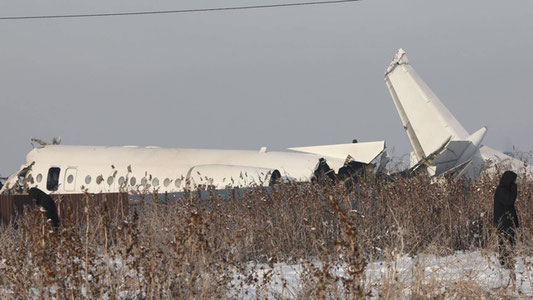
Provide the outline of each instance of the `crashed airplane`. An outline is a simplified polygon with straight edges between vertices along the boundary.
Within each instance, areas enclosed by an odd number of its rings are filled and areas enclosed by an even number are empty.
[[[27,155],[26,162],[19,171],[9,177],[0,189],[0,194],[14,193],[35,187],[47,192],[61,194],[134,192],[153,193],[174,193],[198,189],[221,189],[271,185],[282,181],[303,182],[324,177],[336,182],[346,182],[362,173],[369,166],[373,167],[375,173],[383,174],[388,160],[384,141],[291,148],[292,152],[270,152],[263,148],[258,151],[190,149],[168,149],[156,147],[125,146],[121,147],[81,146],[60,145],[60,140],[54,140],[52,145],[36,139],[32,141],[39,145]],[[472,134],[468,133],[418,75],[409,63],[405,52],[400,49],[385,72],[385,80],[413,150],[412,156],[413,166],[402,174],[414,174],[417,169],[425,168],[430,176],[452,176],[456,178],[477,179],[482,172],[495,172],[499,169],[512,170],[519,174],[533,174],[533,168],[525,163],[481,144],[488,130],[485,126]]]
[[[385,151],[385,141],[290,148],[291,152],[270,152],[263,148],[258,151],[190,149],[176,149],[130,146],[117,147],[61,145],[57,142],[50,144],[37,140],[38,146],[29,152],[26,162],[19,171],[9,177],[0,193],[16,192],[35,187],[47,192],[60,194],[136,192],[151,193],[174,193],[198,189],[221,189],[271,185],[280,181],[305,182],[321,176],[327,176],[328,171],[345,170],[340,173],[355,173],[375,160]]]
[[[498,170],[512,170],[519,174],[532,176],[533,168],[526,163],[481,144],[487,132],[487,128],[483,127],[474,133],[469,134],[419,76],[409,63],[406,52],[400,49],[396,54],[385,74],[385,80],[413,150],[412,156],[417,166],[425,166],[430,176],[450,175],[458,178],[476,179],[484,172],[494,173]]]

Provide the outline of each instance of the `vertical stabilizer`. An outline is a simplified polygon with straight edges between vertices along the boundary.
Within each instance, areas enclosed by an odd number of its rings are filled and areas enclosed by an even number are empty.
[[[418,160],[423,159],[438,150],[447,139],[456,140],[468,139],[469,135],[466,131],[419,76],[409,63],[405,51],[400,49],[392,61],[385,74],[385,80],[411,144]]]
[[[473,179],[477,178],[482,171],[496,172],[500,170],[510,170],[533,177],[533,167],[519,160],[483,145],[482,142],[487,132],[487,128],[483,127],[470,136],[468,133],[419,76],[409,63],[406,53],[401,48],[395,56],[385,74],[385,80],[411,144],[417,160],[417,165],[425,165],[430,175],[455,174],[456,178],[461,177]]]

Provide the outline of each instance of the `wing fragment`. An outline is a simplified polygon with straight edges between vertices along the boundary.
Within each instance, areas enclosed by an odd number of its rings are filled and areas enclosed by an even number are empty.
[[[347,158],[348,154],[354,160],[363,163],[368,164],[382,153],[385,148],[385,141],[379,141],[377,142],[353,143],[346,144],[328,145],[304,147],[294,147],[288,149],[294,151],[314,154],[343,160]]]

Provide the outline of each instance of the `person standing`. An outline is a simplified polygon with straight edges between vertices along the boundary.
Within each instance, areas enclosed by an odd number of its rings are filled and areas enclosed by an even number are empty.
[[[57,207],[53,199],[47,194],[41,190],[37,188],[31,188],[28,193],[31,198],[35,200],[38,207],[44,210],[47,221],[50,220],[51,224],[56,231],[58,228],[60,223],[58,215]]]
[[[518,218],[515,206],[515,202],[517,197],[517,184],[515,183],[517,176],[517,174],[511,171],[506,171],[502,176],[499,184],[494,195],[494,218],[493,222],[499,233],[499,254],[500,264],[504,266],[510,267],[510,255],[515,243],[515,231],[519,226]]]

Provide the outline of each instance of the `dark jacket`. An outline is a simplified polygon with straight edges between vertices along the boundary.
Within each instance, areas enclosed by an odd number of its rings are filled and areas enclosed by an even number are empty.
[[[57,229],[59,225],[59,220],[58,215],[57,208],[53,199],[47,194],[41,190],[37,188],[30,188],[29,193],[30,197],[36,201],[37,206],[43,208],[46,212],[46,218],[52,221],[52,224],[55,229]]]
[[[516,210],[514,205],[517,197],[517,186],[515,182],[517,174],[511,171],[506,171],[501,177],[499,185],[496,190],[494,197],[494,225],[501,231],[508,232],[510,228],[515,228],[519,227],[519,224]]]
[[[314,179],[318,181],[319,182],[328,182],[328,180],[333,183],[336,181],[336,176],[334,170],[331,169],[324,158],[320,158],[318,166],[314,172]]]

